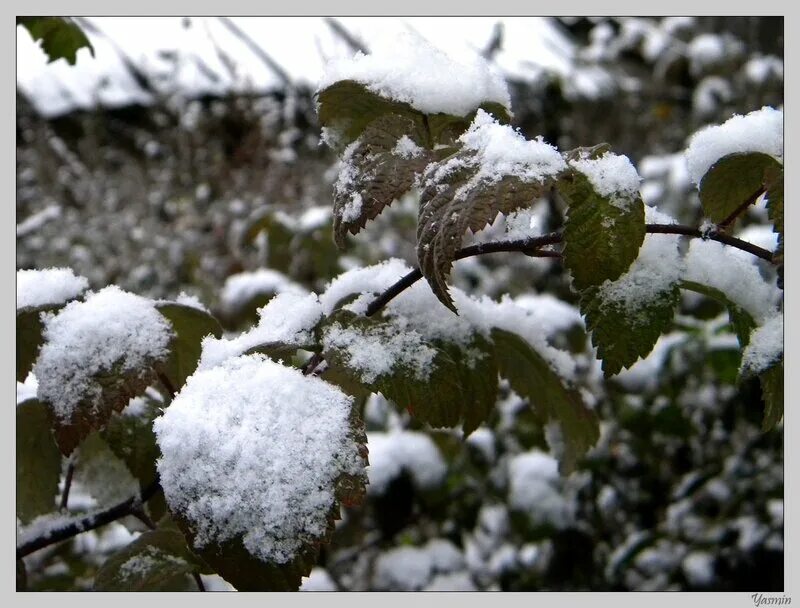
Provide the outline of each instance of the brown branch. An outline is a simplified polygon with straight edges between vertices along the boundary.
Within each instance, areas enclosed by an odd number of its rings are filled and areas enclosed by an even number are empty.
[[[74,471],[74,462],[70,459],[67,470],[65,478],[65,482],[64,489],[62,494],[59,508],[61,511],[66,510],[73,477]]]
[[[762,186],[750,196],[726,218],[718,224],[719,230],[727,230],[734,223],[738,216],[750,206],[755,203],[758,198],[765,192],[765,188]]]

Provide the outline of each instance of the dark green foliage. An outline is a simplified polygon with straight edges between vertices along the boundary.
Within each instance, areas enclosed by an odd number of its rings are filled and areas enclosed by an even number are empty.
[[[48,62],[52,62],[63,57],[71,65],[75,65],[77,50],[86,47],[94,57],[94,49],[85,34],[71,19],[63,17],[17,17],[17,24],[21,24],[28,30],[35,41],[41,40],[41,46],[48,57]]]

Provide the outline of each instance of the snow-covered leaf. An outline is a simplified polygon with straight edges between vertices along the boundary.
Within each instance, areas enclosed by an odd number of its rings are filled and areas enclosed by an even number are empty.
[[[36,517],[54,511],[56,498],[61,471],[61,455],[52,435],[47,408],[35,399],[28,399],[16,407],[16,516],[24,523],[28,523]]]
[[[711,166],[700,182],[699,193],[705,216],[719,224],[749,199],[755,202],[754,196],[765,190],[767,172],[782,172],[782,166],[776,159],[767,154],[754,152],[732,154],[721,158]]]
[[[131,543],[108,558],[95,575],[94,587],[95,591],[197,591],[197,585],[191,574],[201,572],[202,567],[197,557],[190,551],[182,534],[177,530],[169,528],[157,528],[143,533]]]
[[[544,420],[554,420],[559,423],[565,445],[559,468],[563,474],[568,474],[574,470],[579,459],[595,444],[599,437],[599,424],[594,411],[587,408],[578,392],[564,385],[563,381],[542,356],[517,334],[501,329],[494,329],[491,334],[496,347],[496,353],[500,375],[508,380],[514,390],[529,401]]]
[[[169,356],[165,362],[159,366],[175,390],[179,390],[183,385],[188,377],[195,371],[199,362],[202,350],[201,342],[206,335],[212,335],[217,338],[222,337],[222,329],[218,321],[210,314],[197,308],[172,302],[158,302],[155,307],[171,324],[174,335],[169,345]]]
[[[239,590],[296,590],[313,565],[321,544],[328,541],[341,504],[356,505],[364,495],[365,435],[353,406],[353,399],[325,382],[274,362],[261,355],[243,355],[195,373],[153,426],[162,455],[157,466],[170,511],[196,552],[223,577]]]
[[[564,175],[558,185],[559,193],[567,200],[568,208],[564,231],[564,265],[571,272],[574,288],[581,290],[620,277],[637,257],[646,233],[643,203],[638,193],[638,175],[625,157],[607,153],[600,158],[580,157],[569,162],[575,170]]]

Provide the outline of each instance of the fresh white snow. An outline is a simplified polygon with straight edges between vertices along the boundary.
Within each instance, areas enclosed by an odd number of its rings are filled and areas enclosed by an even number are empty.
[[[17,309],[28,307],[39,307],[49,305],[58,305],[78,297],[89,287],[88,280],[84,277],[76,275],[70,268],[51,268],[42,270],[18,270],[16,276],[17,291],[16,302]]]
[[[369,482],[368,491],[372,494],[381,494],[385,492],[392,480],[405,471],[420,489],[428,489],[438,486],[444,479],[447,469],[441,453],[428,434],[411,431],[392,431],[388,433],[378,432],[368,432],[369,466],[368,470]]]

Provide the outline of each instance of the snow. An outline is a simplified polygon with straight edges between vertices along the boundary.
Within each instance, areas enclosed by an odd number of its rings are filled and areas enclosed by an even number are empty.
[[[528,140],[519,132],[508,125],[501,125],[491,114],[479,109],[474,119],[467,131],[458,138],[463,144],[463,150],[473,153],[467,163],[478,170],[467,183],[459,188],[455,195],[456,199],[463,198],[478,185],[493,184],[499,182],[506,176],[513,175],[525,182],[543,182],[566,168],[566,164],[558,150],[545,142],[540,135],[535,140]],[[433,165],[432,171],[427,171],[422,179],[438,182],[465,161],[457,158],[440,165]]]
[[[725,43],[722,37],[718,35],[709,33],[705,33],[697,36],[689,43],[686,50],[690,63],[690,68],[693,74],[700,74],[705,68],[716,64],[723,60],[725,56]]]
[[[153,427],[162,456],[156,464],[170,509],[183,515],[195,531],[195,547],[240,538],[246,550],[260,560],[276,563],[288,563],[306,543],[324,537],[335,501],[334,486],[341,474],[364,478],[364,464],[350,429],[352,398],[316,377],[303,375],[300,371],[280,365],[261,355],[250,355],[228,360],[216,367],[195,372]]]
[[[325,569],[321,567],[314,567],[311,571],[308,577],[303,578],[299,591],[312,592],[328,592],[337,591],[336,584]]]
[[[123,581],[127,580],[131,578],[135,579],[147,576],[151,571],[160,570],[164,561],[183,566],[189,566],[184,560],[161,550],[153,546],[146,546],[142,552],[132,556],[119,566],[119,575]]]
[[[28,307],[40,307],[50,305],[58,305],[78,297],[89,287],[87,279],[74,273],[70,268],[50,268],[42,270],[18,270],[16,276],[17,293],[16,300],[17,309]]]
[[[48,206],[42,210],[31,215],[21,222],[17,224],[16,229],[17,238],[22,238],[39,230],[42,226],[51,221],[60,217],[62,212],[61,207],[56,204]]]
[[[607,280],[599,287],[598,294],[603,303],[603,308],[610,307],[622,309],[633,327],[648,324],[648,316],[642,312],[644,306],[663,298],[669,299],[672,288],[677,284],[684,272],[683,262],[678,248],[679,242],[675,235],[661,234],[646,234],[638,256],[627,272],[614,281]],[[668,224],[675,223],[673,219],[659,212],[653,207],[646,207],[646,221],[652,223]]]
[[[171,324],[157,311],[152,301],[124,291],[113,285],[89,295],[83,302],[72,301],[56,314],[47,313],[42,316],[44,341],[33,369],[39,382],[38,393],[41,399],[51,404],[56,415],[62,420],[69,420],[78,404],[85,399],[95,408],[102,394],[102,386],[95,377],[118,366],[121,372],[136,374],[167,356],[169,343],[172,336]]]
[[[751,256],[717,242],[693,239],[690,243],[688,252],[685,259],[686,265],[685,279],[718,289],[732,301],[750,314],[759,326],[777,312],[777,305],[783,294],[774,281],[767,282],[761,275]]]
[[[393,431],[388,433],[376,432],[368,433],[369,465],[368,469],[369,483],[368,490],[370,494],[381,494],[385,492],[392,481],[404,471],[410,476],[419,489],[429,489],[438,486],[444,479],[447,469],[439,449],[427,434],[411,431]]]
[[[774,232],[772,226],[752,224],[736,232],[735,236],[740,239],[751,243],[770,251],[775,251],[778,244],[778,233]]]
[[[559,529],[568,526],[572,519],[571,506],[558,489],[559,476],[557,460],[535,449],[526,453],[514,456],[509,463],[509,489],[508,504],[512,509],[526,513],[535,524],[549,524]]]
[[[519,307],[530,313],[531,320],[546,330],[548,336],[554,335],[555,333],[568,330],[575,326],[584,327],[584,322],[579,310],[573,306],[548,293],[540,294],[524,294],[513,298],[513,302]]]
[[[784,74],[784,65],[781,59],[772,55],[760,57],[754,57],[748,60],[744,66],[743,70],[748,81],[758,85],[762,85],[772,78],[782,81]]]
[[[268,304],[258,310],[259,320],[258,324],[246,332],[235,338],[217,338],[207,335],[202,342],[202,353],[198,366],[199,370],[208,369],[222,363],[228,359],[238,356],[259,345],[275,342],[299,347],[313,342],[312,331],[323,314],[318,297],[314,294],[301,295],[290,291],[278,294],[270,300]]]
[[[455,545],[443,539],[433,539],[421,547],[403,546],[391,549],[380,555],[375,563],[374,586],[380,590],[391,590],[414,591],[421,590],[437,572],[447,574],[464,568],[465,562],[464,557]],[[438,585],[450,579],[444,581],[440,580]]]
[[[362,268],[351,269],[335,278],[327,285],[325,290],[319,297],[323,312],[326,316],[331,314],[340,302],[349,296],[356,294],[376,295],[385,290],[412,270],[404,261],[396,258],[391,258],[378,264]],[[369,301],[365,298],[359,300],[360,306],[350,306],[347,308],[362,315]]]
[[[473,447],[480,452],[487,463],[493,463],[495,459],[497,450],[495,438],[493,431],[485,427],[481,427],[472,432],[465,440],[467,444]]]
[[[629,369],[623,369],[614,379],[629,391],[634,392],[653,390],[658,384],[662,369],[667,362],[667,358],[672,348],[686,340],[686,335],[681,332],[672,332],[660,336],[649,354],[643,359],[638,360]]]
[[[682,563],[682,569],[690,584],[694,586],[706,586],[712,583],[714,579],[714,563],[713,556],[709,553],[698,551],[694,551],[686,556]]]
[[[784,348],[783,323],[783,314],[779,313],[769,319],[762,325],[751,332],[749,343],[742,353],[741,372],[749,374],[757,375],[767,370],[782,357]]]
[[[37,396],[38,382],[34,374],[29,372],[23,383],[17,382],[16,386],[17,392],[16,402],[18,405],[29,399],[35,399]]]
[[[699,186],[703,177],[716,162],[725,156],[736,153],[760,152],[782,159],[783,153],[783,111],[766,106],[745,115],[735,115],[721,125],[707,127],[697,132],[690,138],[689,145],[685,153],[687,164],[692,181]]]
[[[406,159],[414,158],[420,156],[425,150],[412,141],[407,135],[403,135],[397,142],[392,152],[393,155]]]
[[[353,326],[346,327],[337,322],[325,328],[322,338],[323,347],[325,351],[336,349],[341,352],[348,367],[360,373],[361,381],[366,384],[374,383],[379,377],[392,373],[396,366],[404,367],[420,380],[426,379],[430,373],[437,351],[422,342],[422,336],[416,331],[404,331],[390,325],[362,327]]]
[[[191,294],[187,294],[182,291],[175,299],[175,303],[194,308],[207,313],[209,312],[206,306],[201,302],[197,296]]]
[[[258,295],[270,295],[288,292],[300,294],[304,294],[308,291],[281,273],[271,269],[263,268],[250,272],[243,272],[229,276],[226,280],[220,295],[220,303],[223,309],[231,313],[240,309]]]
[[[594,190],[601,196],[609,198],[611,203],[624,211],[629,209],[629,204],[638,197],[641,178],[627,156],[607,152],[597,159],[585,157],[569,161],[571,166],[587,177]]]
[[[318,86],[320,91],[341,80],[352,80],[363,84],[371,91],[383,97],[410,104],[414,108],[428,114],[441,113],[464,116],[485,102],[495,102],[510,108],[510,97],[501,74],[477,53],[456,58],[437,48],[413,30],[407,30],[394,37],[373,41],[370,54],[357,53],[351,58],[335,58],[328,63]]]
[[[428,592],[441,592],[445,591],[456,592],[470,592],[478,590],[469,573],[463,571],[454,573],[438,574],[421,590]]]

